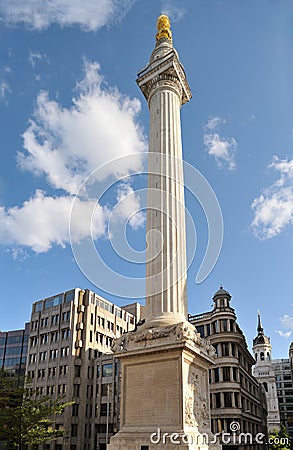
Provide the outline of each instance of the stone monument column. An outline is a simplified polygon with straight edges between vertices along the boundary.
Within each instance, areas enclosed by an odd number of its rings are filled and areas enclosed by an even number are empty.
[[[191,94],[184,71],[176,51],[173,46],[169,20],[167,16],[160,16],[157,22],[158,32],[156,36],[156,46],[151,55],[149,63],[138,75],[137,83],[148,102],[150,113],[148,183],[147,234],[147,262],[146,295],[147,316],[146,321],[154,321],[164,323],[174,323],[186,320],[187,314],[186,275],[186,248],[183,169],[182,164],[182,153],[180,111],[181,106],[191,98]]]
[[[120,431],[111,438],[108,450],[195,450],[215,447],[210,429],[208,369],[213,363],[215,351],[208,341],[202,339],[194,327],[187,320],[186,273],[186,246],[184,192],[180,115],[180,107],[192,97],[184,71],[173,45],[169,19],[164,15],[158,18],[157,25],[156,46],[146,67],[138,75],[137,82],[148,102],[150,111],[148,198],[147,225],[147,268],[146,297],[147,313],[145,323],[132,332],[126,333],[114,342],[113,351],[120,362],[122,375],[121,392]]]

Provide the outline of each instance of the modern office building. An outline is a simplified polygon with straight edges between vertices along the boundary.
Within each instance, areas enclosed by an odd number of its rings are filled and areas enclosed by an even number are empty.
[[[17,374],[24,375],[25,371],[27,355],[28,347],[29,334],[30,324],[26,323],[24,329],[8,331],[6,332],[0,332],[0,368],[10,372],[13,372]]]
[[[231,432],[231,424],[237,422],[241,433],[249,433],[254,437],[259,433],[267,434],[266,418],[267,414],[267,409],[264,389],[252,374],[252,367],[255,361],[248,349],[245,337],[237,322],[235,311],[230,305],[231,295],[221,287],[213,297],[214,306],[212,311],[188,317],[190,321],[196,328],[202,338],[208,338],[216,350],[217,354],[216,364],[210,369],[210,384],[211,423],[213,433]],[[248,445],[237,445],[237,448],[257,448],[254,439],[252,442],[248,441]],[[236,447],[232,441],[226,448]]]
[[[273,359],[273,367],[275,374],[278,402],[279,402],[280,420],[282,424],[284,424],[290,437],[293,438],[293,394],[292,373],[289,359]]]
[[[253,342],[253,351],[256,363],[253,370],[253,374],[258,381],[262,384],[265,390],[267,400],[268,412],[267,420],[269,432],[280,429],[280,421],[279,406],[277,394],[277,389],[274,369],[272,361],[272,347],[270,342],[270,338],[265,335],[261,320],[260,314],[258,311],[258,318],[257,335]]]
[[[111,350],[113,339],[135,328],[137,318],[128,311],[135,311],[139,320],[140,304],[131,305],[121,308],[106,300],[89,290],[82,290],[77,288],[34,303],[31,316],[27,368],[27,375],[30,379],[27,389],[31,395],[48,395],[54,398],[61,397],[66,401],[75,401],[72,406],[67,407],[63,415],[57,418],[56,427],[64,428],[64,438],[59,438],[56,442],[48,443],[45,448],[59,450],[66,448],[73,450],[106,449],[106,443],[119,426],[119,401],[118,386],[119,380],[118,367],[114,360]]]
[[[289,357],[290,367],[292,374],[293,377],[293,342],[291,342],[289,349]]]

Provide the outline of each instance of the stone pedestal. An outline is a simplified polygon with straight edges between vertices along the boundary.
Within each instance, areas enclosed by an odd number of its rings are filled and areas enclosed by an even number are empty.
[[[192,325],[186,322],[161,327],[139,327],[137,331],[128,333],[116,341],[114,350],[122,365],[122,388],[120,430],[111,440],[108,450],[123,450],[188,449],[209,448],[213,438],[210,431],[209,395],[208,382],[208,368],[213,363],[214,353],[214,348],[197,333]]]

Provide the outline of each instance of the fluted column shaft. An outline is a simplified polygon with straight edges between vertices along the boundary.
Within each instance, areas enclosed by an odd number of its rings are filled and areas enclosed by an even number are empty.
[[[153,85],[148,98],[150,111],[148,200],[147,219],[147,274],[146,285],[147,307],[147,320],[162,319],[174,322],[185,320],[187,313],[186,278],[186,243],[183,172],[180,113],[182,92],[178,84],[169,80],[161,80]]]

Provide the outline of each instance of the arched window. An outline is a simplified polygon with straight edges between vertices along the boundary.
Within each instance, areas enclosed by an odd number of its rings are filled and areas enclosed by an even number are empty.
[[[271,353],[267,352],[267,359],[270,360],[270,354]]]
[[[268,392],[268,386],[267,382],[264,382],[263,385],[266,392]]]
[[[263,361],[264,361],[264,352],[261,352],[260,355],[260,360]]]
[[[255,357],[256,362],[257,360],[258,354],[256,352]]]

